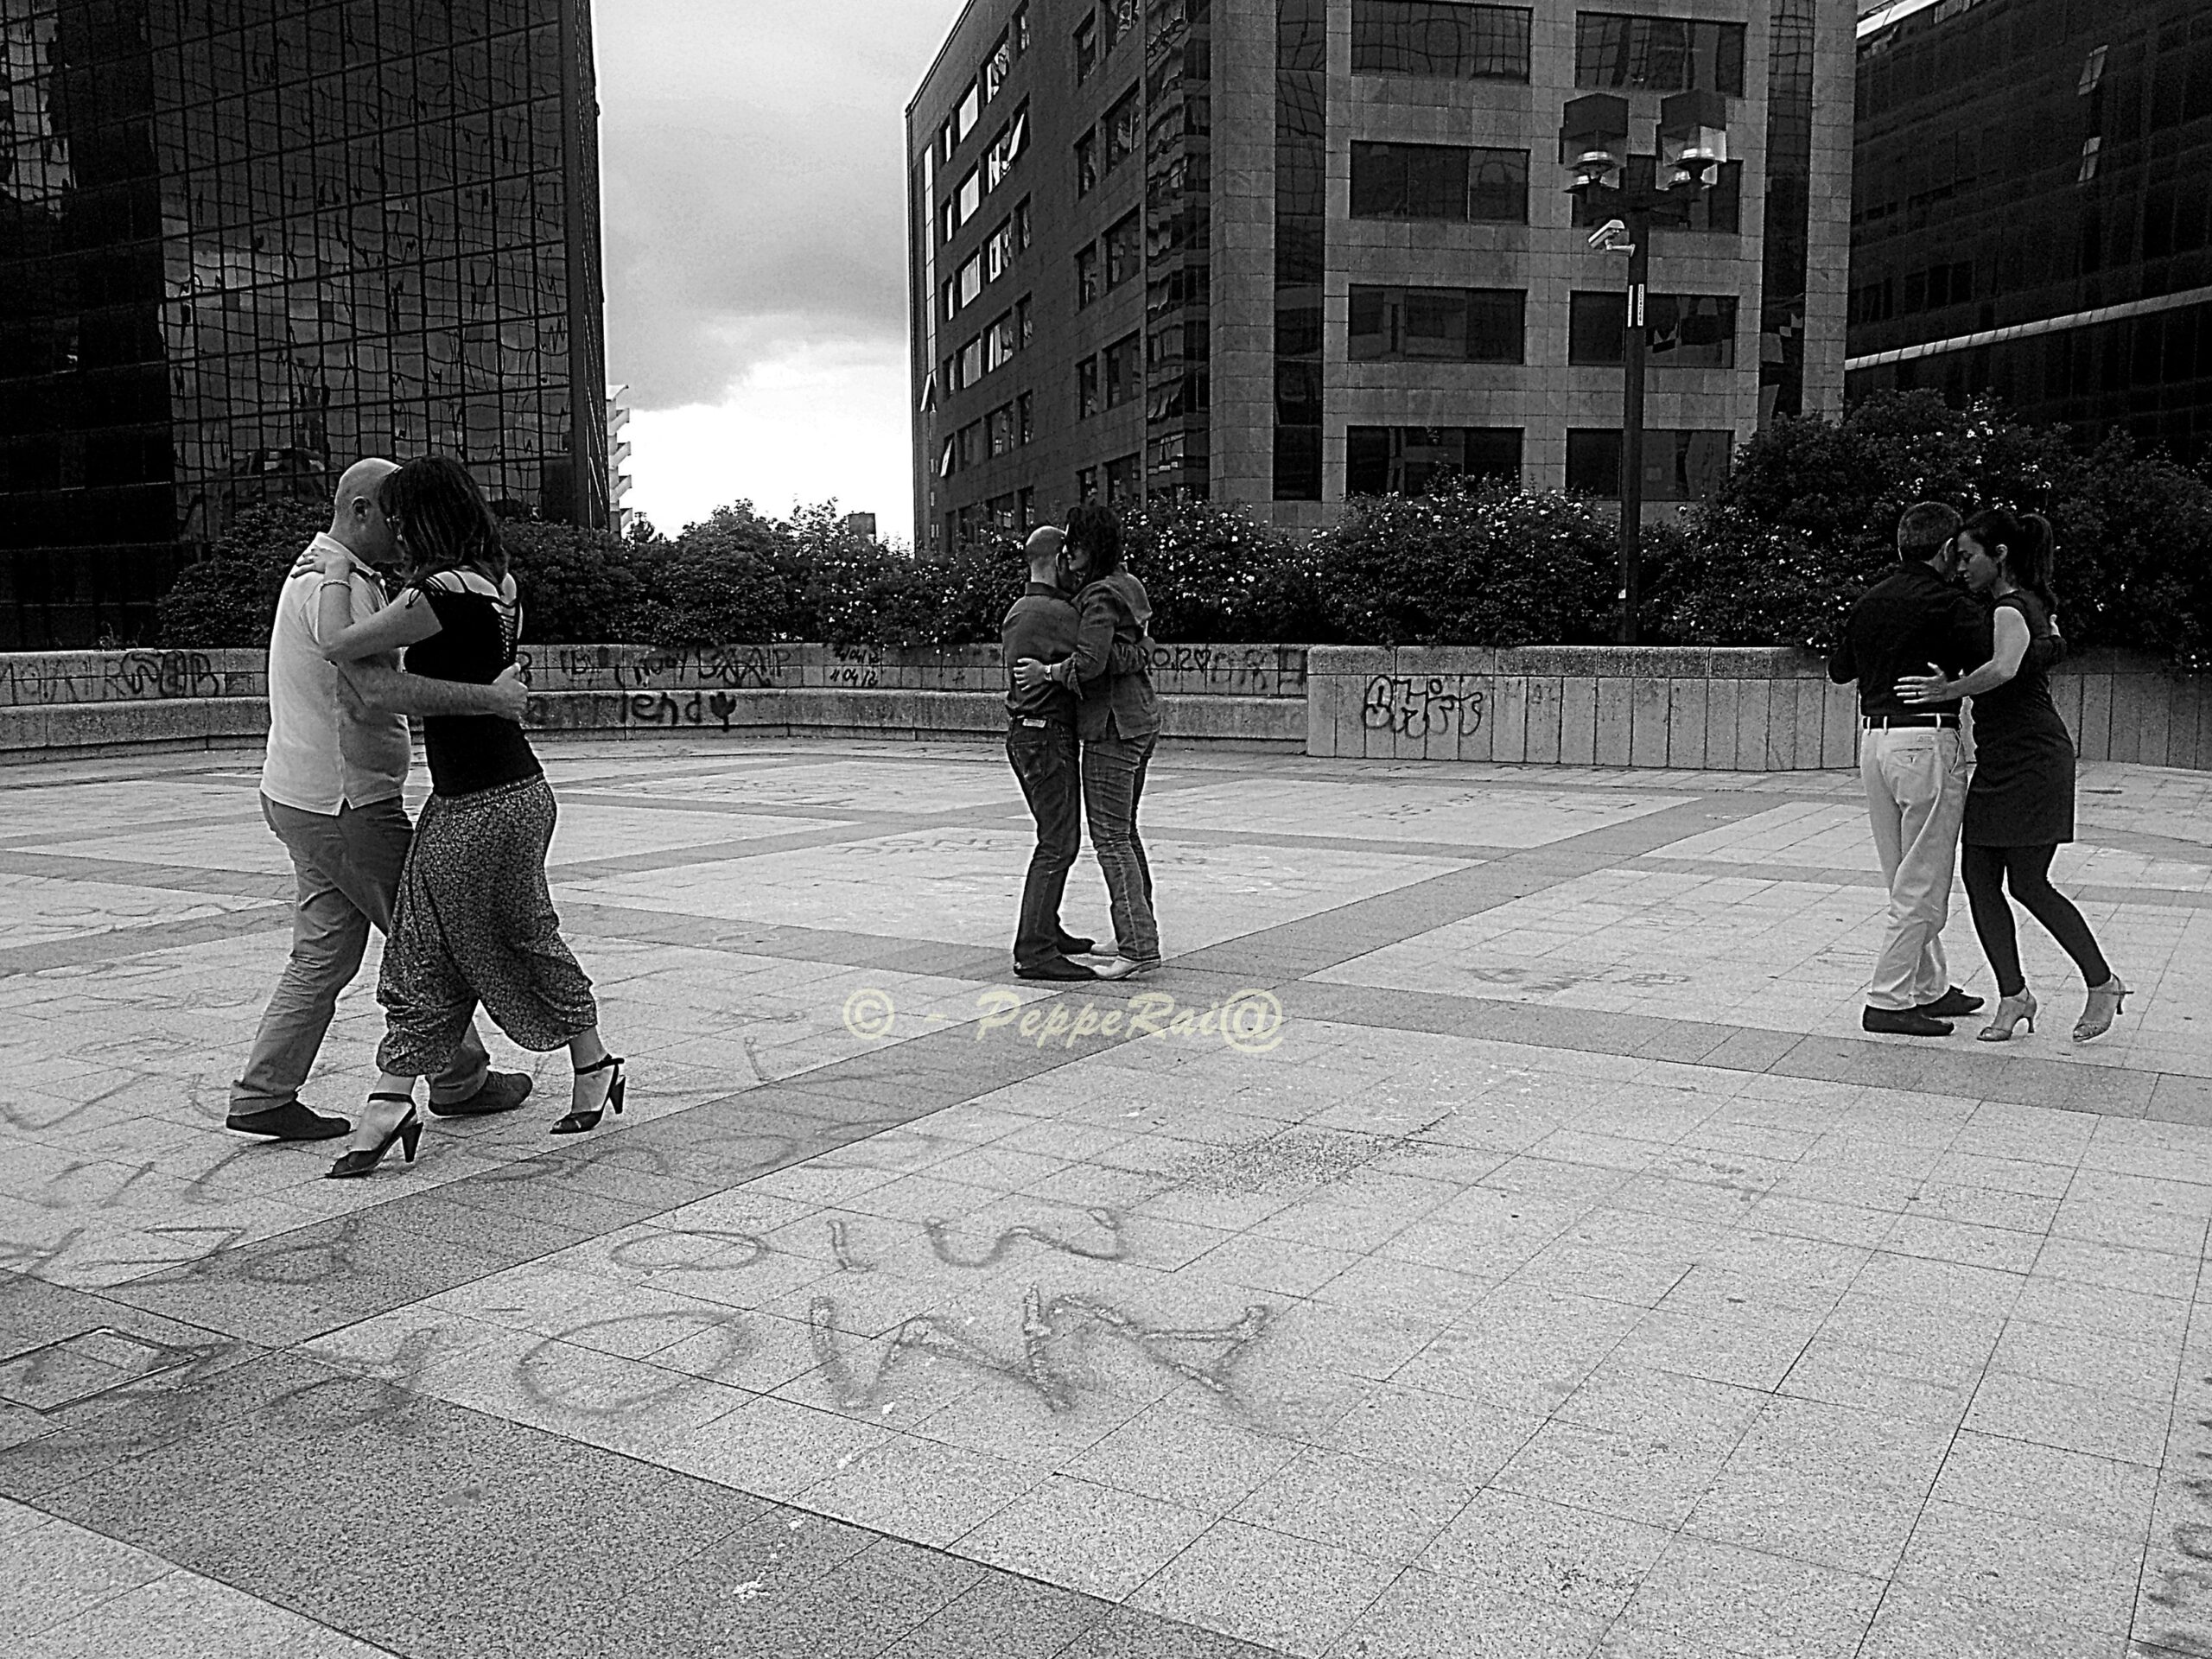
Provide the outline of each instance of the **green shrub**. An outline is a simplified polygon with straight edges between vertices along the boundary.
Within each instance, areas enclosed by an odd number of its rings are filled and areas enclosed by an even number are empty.
[[[165,647],[261,648],[269,643],[277,595],[295,561],[315,535],[329,525],[328,503],[287,499],[252,504],[239,509],[229,528],[202,557],[180,569],[168,593],[156,601],[157,640]]]
[[[525,637],[534,644],[576,644],[626,640],[643,637],[649,585],[643,566],[652,556],[650,548],[611,534],[564,524],[511,520],[502,525],[503,539],[523,602]]]
[[[705,520],[689,525],[674,541],[645,555],[640,572],[645,590],[636,615],[645,643],[665,648],[804,639],[813,636],[806,605],[807,573],[783,526],[756,515],[748,501],[718,509]]]
[[[1320,601],[1318,559],[1310,545],[1273,526],[1258,523],[1243,505],[1180,499],[1152,501],[1125,518],[1125,551],[1130,567],[1142,580],[1154,606],[1151,634],[1160,641],[1243,643],[1324,639],[1332,637],[1330,620]]]
[[[1331,613],[1348,639],[1377,645],[1462,645],[1502,646],[1595,642],[1608,637],[1617,600],[1617,530],[1593,505],[1574,498],[1456,484],[1433,496],[1360,498],[1349,504],[1339,524],[1316,538],[1319,580]]]

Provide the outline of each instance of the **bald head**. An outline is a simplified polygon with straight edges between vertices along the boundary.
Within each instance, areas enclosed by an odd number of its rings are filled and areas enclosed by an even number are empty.
[[[1065,532],[1058,527],[1046,525],[1033,531],[1024,544],[1031,581],[1053,584],[1057,580],[1057,562],[1066,539]]]
[[[373,563],[387,563],[394,553],[392,531],[378,504],[378,493],[385,480],[400,469],[389,460],[373,457],[355,461],[341,476],[336,492],[329,534],[363,560]]]

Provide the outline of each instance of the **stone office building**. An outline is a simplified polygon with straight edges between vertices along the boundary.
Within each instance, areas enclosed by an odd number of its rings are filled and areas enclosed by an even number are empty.
[[[2212,456],[2212,6],[2188,0],[1885,0],[1860,19],[1847,385],[1853,397],[1879,389],[1933,388],[1955,402],[1986,391],[2028,420],[2068,424],[2084,442],[2120,429],[2190,459]]]
[[[970,0],[907,111],[916,526],[924,546],[1028,526],[1091,494],[1118,501],[1179,492],[1243,503],[1289,527],[1325,524],[1351,494],[1421,490],[1446,469],[1618,496],[1625,257],[1589,248],[1597,218],[1569,194],[1559,137],[1565,105],[1595,90],[1626,97],[1632,118],[1629,175],[1650,173],[1661,100],[1697,88],[1726,99],[1729,162],[1681,224],[1653,236],[1644,499],[1660,505],[1701,494],[1764,418],[1839,404],[1843,372],[1854,10],[1850,0],[1540,0],[1519,6],[1430,0]]]
[[[451,453],[467,461],[492,497],[549,517],[603,525],[608,511],[594,91],[588,0],[0,0],[0,649],[145,638],[177,562],[219,536],[239,508],[272,494],[327,499],[339,471],[361,454]]]

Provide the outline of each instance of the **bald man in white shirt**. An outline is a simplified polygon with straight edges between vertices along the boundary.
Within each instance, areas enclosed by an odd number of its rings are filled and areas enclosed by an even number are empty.
[[[297,1099],[343,991],[359,969],[371,926],[385,932],[413,829],[400,798],[412,754],[407,715],[491,715],[520,722],[528,695],[513,669],[486,687],[419,677],[402,672],[396,656],[334,665],[321,658],[315,631],[323,576],[320,559],[336,546],[349,554],[355,616],[365,616],[387,602],[377,569],[395,557],[394,537],[377,500],[381,484],[397,467],[387,460],[359,461],[340,478],[330,530],[317,536],[281,590],[267,663],[271,721],[261,784],[264,817],[289,850],[296,870],[296,912],[290,957],[264,1014],[244,1072],[232,1086],[226,1128],[277,1140],[323,1140],[350,1133],[348,1119],[312,1112]],[[442,1116],[479,1115],[518,1107],[532,1087],[526,1074],[491,1072],[487,1053],[473,1025],[451,1070],[431,1082],[430,1110]]]

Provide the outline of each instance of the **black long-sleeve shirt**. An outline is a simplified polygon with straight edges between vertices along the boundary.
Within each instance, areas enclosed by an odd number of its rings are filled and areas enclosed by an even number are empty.
[[[1860,712],[1866,718],[1955,711],[1955,704],[1938,710],[1908,706],[1897,696],[1896,683],[1902,676],[1925,674],[1932,664],[1954,677],[1982,665],[1992,655],[1992,624],[1981,607],[1921,560],[1902,564],[1855,601],[1827,665],[1830,678],[1838,684],[1859,682]]]

